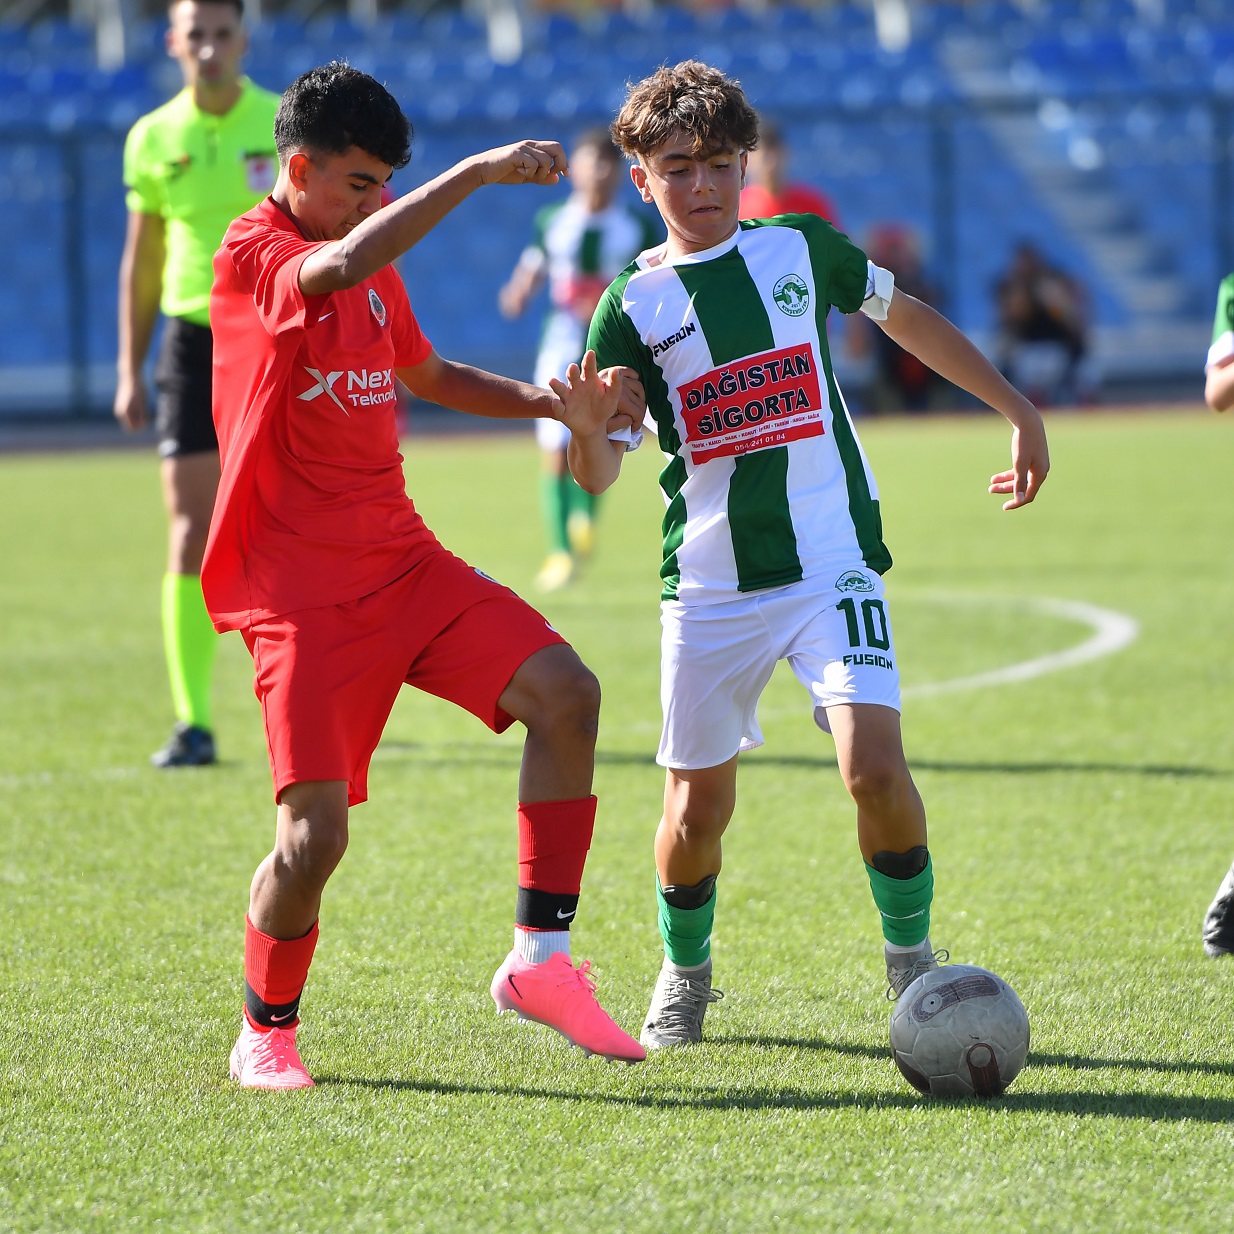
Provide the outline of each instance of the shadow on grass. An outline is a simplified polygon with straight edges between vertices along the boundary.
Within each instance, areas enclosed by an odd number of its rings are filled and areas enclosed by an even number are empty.
[[[550,1100],[636,1109],[663,1110],[757,1111],[762,1110],[912,1109],[977,1104],[981,1109],[1041,1112],[1091,1117],[1207,1122],[1221,1125],[1234,1120],[1234,1098],[1208,1098],[1183,1094],[1062,1092],[1038,1093],[1011,1093],[989,1100],[927,1098],[904,1091],[865,1093],[828,1092],[790,1088],[760,1088],[722,1092],[670,1092],[629,1094],[501,1084],[485,1085],[444,1081],[332,1076],[317,1076],[318,1087],[346,1087],[386,1092],[422,1093],[434,1096],[505,1097],[523,1100]],[[846,1050],[886,1059],[885,1052],[858,1047]],[[1042,1060],[1030,1055],[1029,1066],[1038,1067]]]
[[[962,762],[912,758],[909,763],[913,770],[963,774],[1033,775],[1063,772],[1084,774],[1109,773],[1150,777],[1201,778],[1230,778],[1234,773],[1230,769],[1172,764],[1044,761],[1036,762]],[[382,742],[380,747],[382,762],[410,761],[446,765],[456,763],[508,766],[517,764],[521,758],[521,748],[511,747],[504,749],[478,743],[448,743],[440,745],[392,740]],[[828,747],[820,747],[819,756],[799,755],[775,755],[759,751],[743,757],[741,766],[749,768],[803,768],[835,771],[834,761]],[[621,751],[600,749],[596,753],[596,765],[656,767],[654,752]]]
[[[1183,1060],[1093,1057],[1030,1051],[1026,1065],[1035,1068],[1058,1068],[1077,1071],[1100,1070],[1208,1074],[1234,1077],[1234,1062],[1207,1062]],[[729,1036],[708,1036],[708,1043],[714,1045],[755,1046],[807,1050],[880,1060],[890,1057],[886,1047],[830,1040],[825,1038],[784,1037],[749,1034]]]

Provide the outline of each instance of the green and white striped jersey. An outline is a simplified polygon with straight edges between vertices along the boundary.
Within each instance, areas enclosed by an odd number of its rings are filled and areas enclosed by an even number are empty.
[[[585,324],[604,289],[635,255],[659,240],[651,217],[620,204],[593,213],[574,196],[540,209],[535,216],[533,238],[524,259],[537,264],[547,275],[550,299],[555,309],[574,311]]]
[[[859,561],[880,574],[892,564],[882,536],[877,487],[833,374],[825,327],[830,305],[850,314],[863,307],[871,274],[866,255],[829,224],[811,214],[742,221],[736,234],[718,247],[667,262],[661,248],[642,253],[607,289],[593,316],[588,341],[601,366],[628,365],[639,373],[667,462],[659,480],[667,506],[663,527],[663,597],[695,605],[830,574],[836,577]],[[881,291],[890,297],[890,276],[880,270]]]
[[[616,204],[594,213],[575,195],[543,208],[536,213],[534,238],[519,261],[547,275],[551,308],[544,319],[533,378],[534,384],[545,387],[552,378],[563,378],[569,365],[581,361],[585,348],[587,326],[599,299],[614,277],[639,253],[661,239],[650,215]]]
[[[1212,341],[1206,360],[1206,371],[1234,354],[1234,274],[1229,274],[1220,285]]]

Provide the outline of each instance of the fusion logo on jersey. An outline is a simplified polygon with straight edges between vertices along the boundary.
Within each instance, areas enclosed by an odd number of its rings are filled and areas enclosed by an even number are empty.
[[[824,434],[820,385],[812,345],[805,343],[750,356],[704,374],[677,389],[686,429],[685,447],[696,464],[717,457],[741,455]]]
[[[350,412],[335,390],[336,383],[343,377],[347,379],[343,394],[352,407],[372,406],[394,402],[397,398],[393,369],[365,370],[342,370],[323,373],[317,369],[304,365],[305,370],[314,381],[314,385],[296,396],[300,401],[311,401],[324,394],[349,416]]]
[[[655,344],[652,348],[653,359],[666,352],[678,343],[695,333],[697,329],[696,323],[690,321],[678,331]]]

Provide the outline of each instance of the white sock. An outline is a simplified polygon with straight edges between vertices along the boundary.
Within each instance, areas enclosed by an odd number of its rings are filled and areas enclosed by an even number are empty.
[[[662,966],[679,973],[695,975],[710,971],[712,967],[712,961],[710,956],[701,964],[694,966],[684,966],[675,963],[666,955]]]
[[[930,941],[928,936],[923,942],[912,946],[898,945],[885,940],[885,952],[889,955],[907,954],[913,952],[919,952],[924,948],[930,950]]]
[[[543,963],[551,958],[553,954],[560,952],[570,955],[570,934],[569,930],[553,931],[528,930],[516,926],[514,946],[517,953],[524,961],[533,964]]]

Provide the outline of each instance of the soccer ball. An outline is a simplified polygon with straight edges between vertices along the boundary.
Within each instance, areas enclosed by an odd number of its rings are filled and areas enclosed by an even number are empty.
[[[1004,980],[984,968],[954,963],[926,972],[911,983],[898,998],[890,1025],[890,1042],[893,1057],[901,1072],[916,1089],[931,1096],[996,1096],[1004,1092],[1025,1063],[1030,1035],[1028,1016],[1018,996]]]

